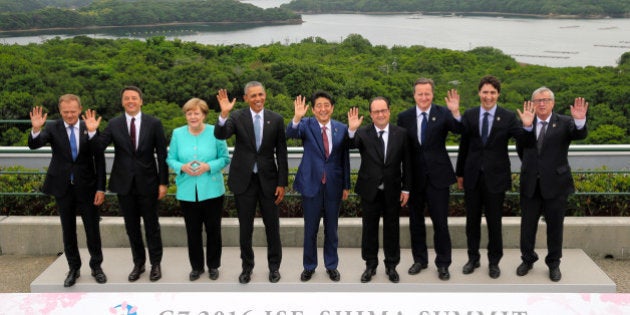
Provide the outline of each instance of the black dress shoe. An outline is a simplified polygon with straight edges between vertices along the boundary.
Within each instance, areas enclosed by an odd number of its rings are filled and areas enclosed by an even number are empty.
[[[560,281],[562,276],[559,267],[551,267],[553,268],[549,268],[549,277],[552,281],[556,282]]]
[[[480,267],[480,264],[478,260],[474,261],[473,260],[469,260],[463,267],[462,270],[463,274],[469,274],[473,273],[475,269]]]
[[[219,270],[216,268],[210,268],[209,271],[209,278],[212,280],[217,280],[219,276]]]
[[[281,278],[281,276],[278,270],[273,270],[275,271],[270,271],[269,276],[269,281],[272,283],[277,283]]]
[[[69,287],[73,286],[76,282],[77,278],[81,277],[80,276],[80,270],[78,269],[70,269],[65,280],[64,281],[64,287]]]
[[[364,283],[370,282],[372,278],[372,276],[374,276],[376,272],[376,270],[377,269],[368,267],[363,273],[361,276],[361,282]]]
[[[92,269],[91,275],[95,278],[96,282],[100,284],[103,284],[107,282],[107,278],[102,269],[100,268],[94,268],[96,269]]]
[[[501,272],[499,266],[496,264],[492,264],[490,265],[489,266],[489,275],[492,279],[496,279],[500,277]]]
[[[192,270],[189,275],[189,279],[190,281],[194,281],[200,278],[200,275],[205,271],[203,270]]]
[[[387,274],[390,281],[394,283],[398,283],[400,279],[399,280],[399,275],[395,269],[396,268],[387,268],[386,270],[386,274]]]
[[[523,276],[528,274],[529,270],[531,270],[533,266],[532,264],[529,264],[525,262],[522,262],[517,268],[516,272],[518,276]]]
[[[240,275],[239,276],[239,283],[244,284],[250,283],[252,271],[251,269],[243,269]]]
[[[413,275],[419,274],[420,273],[422,269],[426,269],[428,267],[427,264],[418,263],[416,262],[415,264],[414,262],[410,268],[409,267],[408,274]]]
[[[145,272],[145,268],[144,265],[140,266],[139,265],[135,265],[128,277],[128,281],[133,282],[139,279],[140,275]]]
[[[161,268],[159,264],[156,264],[151,266],[150,276],[149,280],[153,282],[158,280],[162,277]]]
[[[329,277],[332,281],[336,281],[334,282],[340,281],[340,274],[337,269],[328,269],[326,270]]]
[[[438,267],[438,276],[440,280],[444,280],[445,281],[450,279],[450,274],[447,267]]]
[[[302,273],[301,272],[300,280],[303,282],[309,281],[312,277],[315,271],[314,270],[310,270],[304,269]]]

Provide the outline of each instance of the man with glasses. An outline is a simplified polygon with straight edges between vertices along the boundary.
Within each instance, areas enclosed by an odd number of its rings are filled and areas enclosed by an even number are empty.
[[[525,103],[532,103],[535,109],[534,131],[536,135],[537,141],[517,141],[517,150],[522,163],[520,181],[521,219],[521,230],[520,243],[522,263],[518,267],[516,271],[518,276],[524,276],[533,268],[533,264],[538,260],[538,256],[534,250],[537,229],[540,216],[544,215],[547,228],[547,244],[548,252],[545,261],[549,269],[549,276],[552,281],[556,282],[561,279],[561,273],[559,268],[562,251],[563,223],[569,194],[574,193],[574,184],[568,160],[568,151],[570,143],[574,140],[579,140],[587,138],[586,118],[588,103],[582,98],[576,98],[570,108],[571,116],[557,114],[552,112],[555,101],[554,94],[548,87],[540,87],[532,93],[532,101]]]

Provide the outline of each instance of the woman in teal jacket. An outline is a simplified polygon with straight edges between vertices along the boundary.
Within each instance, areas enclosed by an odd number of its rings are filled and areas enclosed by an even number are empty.
[[[192,270],[189,275],[190,281],[197,280],[204,271],[204,257],[202,235],[203,225],[206,231],[206,260],[210,279],[214,280],[218,278],[222,250],[221,225],[225,188],[222,170],[229,164],[230,160],[227,144],[224,140],[219,140],[214,137],[214,126],[205,123],[205,119],[209,110],[206,102],[197,98],[191,98],[182,108],[187,120],[187,125],[177,128],[173,131],[166,163],[177,173],[176,182],[177,190],[176,197],[180,202],[184,216],[188,243],[188,252]]]

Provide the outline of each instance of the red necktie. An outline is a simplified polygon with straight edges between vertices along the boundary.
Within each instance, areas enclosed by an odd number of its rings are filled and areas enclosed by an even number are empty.
[[[326,126],[323,126],[322,129],[322,135],[324,148],[326,160],[329,156],[329,145],[328,138],[326,130],[327,130]],[[326,182],[326,173],[324,169],[322,180],[322,183],[325,184]]]

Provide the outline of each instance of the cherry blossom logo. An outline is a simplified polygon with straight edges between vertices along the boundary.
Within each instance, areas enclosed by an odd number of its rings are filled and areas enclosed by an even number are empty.
[[[120,315],[137,315],[137,306],[133,306],[129,304],[126,302],[122,302],[121,304],[110,308],[109,310],[111,314]]]

